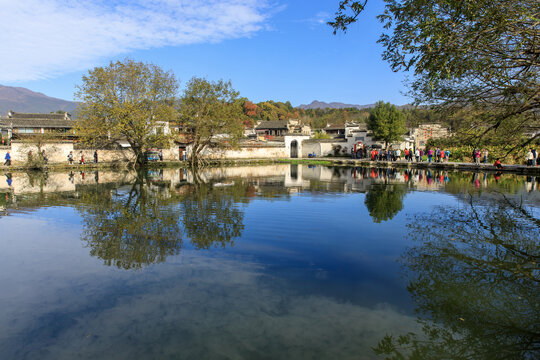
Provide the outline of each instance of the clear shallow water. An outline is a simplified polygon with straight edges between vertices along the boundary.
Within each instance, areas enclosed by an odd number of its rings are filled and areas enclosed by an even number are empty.
[[[540,204],[539,179],[507,175],[381,170],[274,165],[257,167],[210,169],[195,175],[181,170],[150,171],[143,174],[110,172],[29,174],[12,174],[0,183],[0,353],[2,359],[352,359],[385,358],[381,353],[427,358],[534,358],[539,348],[539,290]]]

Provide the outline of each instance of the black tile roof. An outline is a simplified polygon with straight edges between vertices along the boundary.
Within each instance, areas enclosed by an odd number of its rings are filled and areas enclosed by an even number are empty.
[[[288,121],[262,121],[256,128],[256,130],[273,129],[283,129],[288,130]]]
[[[10,111],[6,117],[0,117],[0,127],[3,128],[72,128],[75,123],[67,113],[57,114],[22,113],[18,113]]]

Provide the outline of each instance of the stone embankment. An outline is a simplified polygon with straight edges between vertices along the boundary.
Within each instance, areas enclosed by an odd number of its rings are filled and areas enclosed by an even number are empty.
[[[359,167],[396,168],[425,169],[452,171],[491,172],[501,172],[535,176],[540,176],[540,166],[510,165],[503,165],[503,169],[496,169],[492,164],[480,164],[456,162],[416,162],[398,161],[394,162],[384,161],[373,161],[365,159],[329,158],[289,159],[287,158],[259,158],[255,159],[206,159],[205,164],[209,166],[221,166],[254,165],[277,163],[291,163],[330,166]],[[41,170],[74,170],[78,171],[117,168],[132,168],[133,163],[121,162],[101,162],[97,164],[91,163],[82,165],[76,164],[72,165],[62,164],[51,164]],[[182,161],[149,162],[149,168],[180,167],[188,167],[189,163]],[[30,170],[22,164],[10,166],[5,166],[0,164],[0,172],[4,173],[16,170]]]

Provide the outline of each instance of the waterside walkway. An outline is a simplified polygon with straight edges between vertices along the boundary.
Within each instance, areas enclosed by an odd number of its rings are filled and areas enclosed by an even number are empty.
[[[264,158],[259,158],[255,159],[216,159],[206,160],[206,165],[217,166],[256,165],[274,163],[285,163],[330,166],[363,167],[427,169],[451,171],[494,172],[514,173],[525,175],[540,176],[540,166],[512,165],[507,165],[503,164],[503,169],[497,169],[491,164],[480,164],[460,162],[408,162],[404,160],[400,161],[373,161],[366,159],[334,158],[310,158],[294,159],[284,158],[280,159]],[[127,163],[109,163],[103,162],[98,164],[91,163],[83,165],[75,164],[71,166],[64,164],[50,164],[44,170],[64,170],[85,171],[116,168],[121,169],[133,168]],[[150,168],[190,167],[188,163],[184,161],[165,161],[163,162],[154,162],[149,164]],[[0,173],[5,173],[16,170],[30,170],[21,164],[15,164],[9,167],[0,164]]]

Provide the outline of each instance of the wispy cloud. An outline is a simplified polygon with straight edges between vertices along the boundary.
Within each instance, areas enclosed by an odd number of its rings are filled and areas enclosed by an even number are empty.
[[[105,58],[128,53],[137,50],[198,43],[212,43],[224,40],[250,36],[264,29],[270,13],[267,1],[253,0],[87,0],[0,0],[2,15],[0,22],[0,82],[12,82],[42,79],[73,71],[85,69]]]
[[[332,15],[326,12],[318,12],[318,13],[311,17],[310,18],[298,20],[297,22],[302,23],[306,23],[311,27],[309,28],[314,28],[317,26],[322,25],[326,25],[326,23],[332,19]]]

